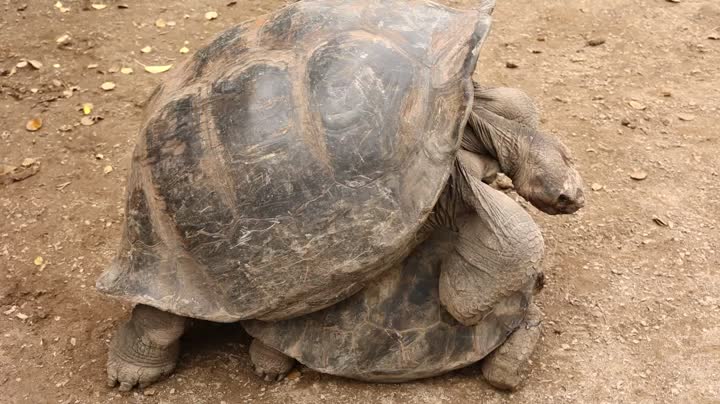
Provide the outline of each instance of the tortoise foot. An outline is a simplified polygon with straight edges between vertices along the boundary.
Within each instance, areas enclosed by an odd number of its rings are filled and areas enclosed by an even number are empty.
[[[513,332],[503,345],[498,348],[483,361],[482,368],[483,375],[488,383],[501,390],[515,391],[523,383],[527,376],[530,357],[534,351],[541,334],[541,326],[542,314],[535,304],[531,304],[524,321],[517,330]]]
[[[293,369],[295,360],[277,350],[266,345],[257,339],[253,339],[249,351],[251,360],[253,364],[255,373],[261,378],[266,381],[280,381]]]
[[[180,344],[179,339],[184,329],[184,318],[160,311],[148,306],[137,306],[130,321],[121,326],[112,340],[108,356],[107,369],[107,381],[108,387],[114,387],[119,384],[119,391],[129,391],[136,385],[143,388],[171,374],[175,368],[179,355]]]

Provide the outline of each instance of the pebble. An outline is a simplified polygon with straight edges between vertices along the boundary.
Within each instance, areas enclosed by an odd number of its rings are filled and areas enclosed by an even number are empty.
[[[515,62],[511,61],[507,61],[506,63],[506,67],[512,69],[518,68],[520,66]]]
[[[605,38],[594,38],[587,41],[587,45],[592,47],[599,46],[607,42]]]
[[[143,391],[143,395],[148,396],[153,396],[158,392],[153,388],[148,388]]]

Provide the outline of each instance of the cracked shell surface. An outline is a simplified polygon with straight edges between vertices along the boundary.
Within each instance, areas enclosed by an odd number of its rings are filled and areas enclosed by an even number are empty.
[[[491,18],[481,12],[456,10],[425,1],[378,1],[319,0],[295,3],[279,11],[229,29],[172,72],[168,81],[156,89],[146,109],[128,181],[125,229],[117,257],[96,284],[101,292],[185,316],[227,322],[249,319],[278,320],[323,309],[351,295],[376,276],[403,259],[420,240],[417,233],[434,206],[448,178],[471,103],[471,76]]]

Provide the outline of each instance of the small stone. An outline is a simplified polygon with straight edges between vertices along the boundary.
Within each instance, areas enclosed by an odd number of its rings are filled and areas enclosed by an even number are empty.
[[[496,186],[500,189],[503,190],[512,189],[513,185],[512,180],[508,177],[504,175],[498,174],[497,178],[495,181]]]
[[[143,47],[140,51],[143,53],[150,53],[152,51],[152,47],[150,46],[147,46]]]
[[[676,395],[678,395],[680,393],[678,389],[673,387],[672,389],[671,387],[671,394]]]
[[[568,350],[570,349],[570,345],[566,344],[562,344],[561,347],[564,350]]]
[[[592,47],[599,46],[605,43],[607,39],[603,38],[594,38],[587,41],[587,45]]]
[[[632,100],[630,102],[629,100],[629,104],[633,109],[640,110],[644,110],[648,107],[643,104],[639,102]]]
[[[648,173],[642,170],[635,170],[630,174],[630,178],[631,178],[638,181],[644,180],[648,177]]]
[[[130,67],[123,67],[120,69],[120,73],[128,75],[133,73],[135,71]]]
[[[62,35],[56,39],[56,43],[60,46],[68,45],[71,41],[71,39],[69,35],[65,34],[63,35]]]
[[[671,90],[667,89],[662,89],[661,91],[661,95],[664,97],[671,97],[672,95],[672,94]]]
[[[676,4],[681,2],[681,0],[666,0],[666,2],[675,3],[676,3]]]
[[[285,377],[289,380],[295,380],[299,379],[302,375],[301,374],[297,369],[294,369]]]
[[[158,392],[153,388],[148,388],[143,391],[143,395],[148,396],[153,396]]]
[[[679,120],[684,121],[693,121],[695,118],[696,120],[696,116],[691,114],[685,113],[678,113],[677,116]]]
[[[519,66],[516,62],[512,61],[507,61],[506,64],[506,68],[513,69],[519,68]]]
[[[72,346],[76,346],[77,343],[76,338],[72,337],[70,339],[70,343]]]
[[[210,12],[206,12],[204,16],[206,20],[213,20],[218,18],[218,13],[214,11],[208,11]]]
[[[28,319],[29,317],[29,316],[22,313],[16,313],[15,315],[18,319],[23,320],[23,321]]]
[[[105,91],[110,91],[116,88],[116,84],[113,82],[108,81],[101,84],[100,88]]]
[[[113,172],[113,167],[109,165],[106,165],[103,170],[104,174],[108,174],[112,172]]]
[[[599,191],[603,189],[603,185],[602,185],[598,183],[594,183],[591,185],[591,189],[594,191]]]

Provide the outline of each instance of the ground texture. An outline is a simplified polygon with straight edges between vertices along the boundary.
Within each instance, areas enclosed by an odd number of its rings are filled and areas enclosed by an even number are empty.
[[[96,294],[93,282],[112,257],[121,232],[124,182],[143,104],[163,75],[145,73],[142,65],[167,65],[179,62],[226,27],[284,5],[277,0],[207,0],[127,1],[127,8],[118,8],[119,2],[107,1],[107,8],[83,10],[82,1],[0,0],[0,163],[21,167],[12,174],[18,181],[0,186],[0,403],[246,403],[443,403],[528,403],[637,402],[720,403],[720,143],[718,135],[720,92],[720,6],[716,0],[572,0],[499,0],[493,32],[476,74],[482,82],[523,88],[537,100],[543,112],[543,128],[561,137],[572,150],[588,186],[588,207],[571,217],[545,217],[534,211],[547,240],[547,286],[538,299],[548,319],[527,386],[515,394],[498,393],[485,384],[476,366],[441,377],[399,385],[365,384],[322,375],[303,369],[277,385],[261,382],[252,374],[247,353],[248,338],[238,326],[200,324],[183,340],[186,348],[175,376],[145,391],[122,395],[105,387],[105,357],[112,330],[128,316],[128,306]],[[34,118],[42,118],[42,127],[32,133],[24,127]],[[92,110],[81,125],[83,103],[93,103]],[[104,81],[116,84],[112,91],[100,89]],[[217,11],[218,19],[205,19],[207,11]],[[134,74],[122,74],[121,67],[133,67]],[[468,0],[448,3],[468,7]]]

